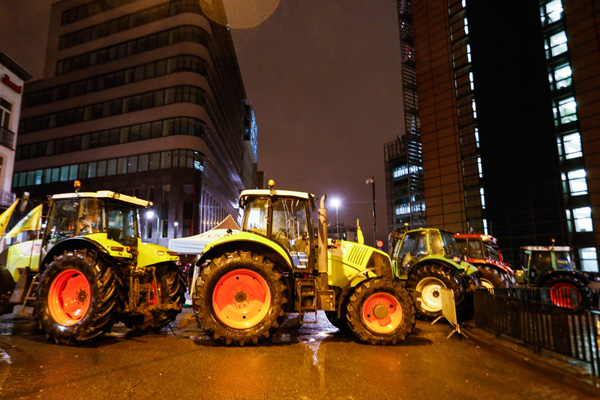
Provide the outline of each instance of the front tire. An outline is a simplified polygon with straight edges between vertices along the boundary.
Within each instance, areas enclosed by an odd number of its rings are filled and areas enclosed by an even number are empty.
[[[347,319],[348,325],[355,335],[362,341],[375,345],[394,345],[403,341],[411,333],[415,323],[415,313],[414,306],[411,296],[398,282],[383,278],[366,281],[357,286],[354,292],[350,297],[347,308]]]
[[[244,251],[236,251],[213,259],[207,267],[203,268],[196,284],[193,306],[197,313],[198,323],[211,333],[213,338],[228,345],[233,344],[242,346],[247,343],[255,343],[264,338],[269,338],[279,326],[285,315],[283,307],[287,300],[285,295],[286,287],[281,273],[277,271],[271,261],[258,254]]]
[[[420,294],[416,302],[416,306],[417,314],[422,318],[428,320],[432,320],[442,315],[442,304],[441,289],[452,289],[454,296],[457,311],[464,306],[466,295],[466,288],[461,278],[457,275],[446,269],[436,265],[424,265],[412,273],[407,284],[408,288],[413,289]]]
[[[46,269],[40,279],[37,297],[37,316],[40,327],[45,333],[48,339],[58,344],[75,344],[88,342],[110,331],[117,319],[123,304],[121,292],[121,282],[111,266],[92,251],[84,250],[76,250],[65,252],[54,259]]]

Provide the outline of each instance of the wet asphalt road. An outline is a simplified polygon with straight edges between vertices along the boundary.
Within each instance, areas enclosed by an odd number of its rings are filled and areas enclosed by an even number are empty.
[[[526,364],[455,334],[449,340],[445,337],[452,331],[448,324],[418,321],[413,333],[402,345],[381,347],[357,343],[352,337],[341,335],[320,313],[319,324],[303,324],[299,329],[292,318],[279,330],[273,341],[257,346],[227,347],[216,344],[194,324],[182,329],[174,327],[142,336],[134,336],[122,325],[115,326],[112,333],[88,346],[73,347],[50,344],[39,332],[31,331],[32,321],[15,320],[0,322],[0,353],[0,399],[269,399],[521,399],[592,399],[597,397],[557,380],[556,376],[545,376]]]

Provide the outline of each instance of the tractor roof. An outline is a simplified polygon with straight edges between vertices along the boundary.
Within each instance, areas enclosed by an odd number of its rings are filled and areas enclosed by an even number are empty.
[[[495,243],[497,242],[496,238],[490,235],[478,234],[469,234],[458,233],[454,234],[455,239],[456,238],[476,239],[480,239],[484,242],[491,242]]]
[[[275,197],[296,198],[298,199],[309,200],[313,205],[314,201],[314,197],[311,193],[294,191],[283,190],[255,189],[251,189],[249,190],[243,190],[239,197],[239,204],[241,205],[245,203],[248,198],[259,197]]]
[[[52,196],[52,200],[63,199],[88,198],[113,199],[119,201],[136,205],[136,206],[147,207],[152,205],[152,202],[144,200],[134,197],[110,191],[100,191],[96,192],[83,192],[71,193],[57,194]]]
[[[537,251],[571,251],[571,248],[568,246],[525,246],[520,248],[522,249],[520,250]]]

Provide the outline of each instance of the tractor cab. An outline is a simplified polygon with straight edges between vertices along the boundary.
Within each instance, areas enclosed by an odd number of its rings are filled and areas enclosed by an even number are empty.
[[[150,205],[150,202],[110,191],[100,191],[98,192],[82,192],[54,195],[45,233],[43,237],[42,252],[46,254],[57,244],[66,239],[81,238],[110,243],[115,247],[123,246],[129,254],[135,253],[130,250],[137,248],[139,235],[138,226],[138,209]]]
[[[516,272],[515,277],[519,283],[527,282],[531,284],[536,284],[542,276],[550,271],[559,270],[564,270],[569,271],[576,270],[571,253],[571,248],[567,246],[527,246],[521,248],[521,252],[523,265],[523,269]]]
[[[312,195],[304,192],[278,191],[272,190],[249,190],[243,191],[240,197],[240,206],[245,209],[242,231],[253,233],[267,238],[280,245],[290,256],[295,268],[308,268],[311,251],[314,247],[314,236],[312,230],[311,210],[315,209],[314,199]]]

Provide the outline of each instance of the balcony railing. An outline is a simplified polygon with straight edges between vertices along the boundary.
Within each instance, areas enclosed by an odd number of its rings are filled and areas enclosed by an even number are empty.
[[[5,128],[1,127],[0,128],[0,145],[4,146],[12,150],[15,150],[15,138],[16,134],[13,132]]]

